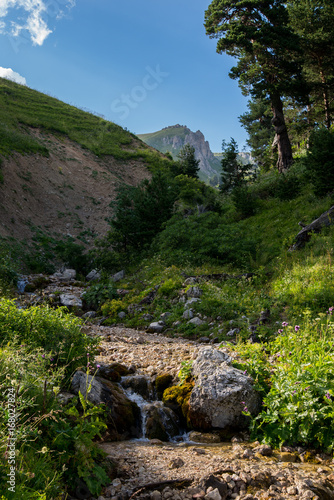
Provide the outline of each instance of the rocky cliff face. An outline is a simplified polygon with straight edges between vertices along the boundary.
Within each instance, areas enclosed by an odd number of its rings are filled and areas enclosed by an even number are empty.
[[[177,125],[167,127],[157,132],[150,134],[144,134],[137,136],[149,145],[164,153],[169,151],[175,160],[181,148],[188,143],[195,148],[196,157],[200,162],[200,177],[206,179],[211,177],[220,172],[221,168],[220,161],[215,157],[210,148],[209,142],[205,140],[203,133],[199,130],[196,132],[191,131],[188,127],[177,124]]]

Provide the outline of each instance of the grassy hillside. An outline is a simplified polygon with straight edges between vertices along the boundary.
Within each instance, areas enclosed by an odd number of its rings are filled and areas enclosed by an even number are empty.
[[[148,148],[144,143],[138,141],[137,137],[113,123],[87,112],[81,110],[54,98],[8,80],[0,78],[0,154],[7,155],[14,151],[23,153],[36,152],[47,154],[47,147],[34,138],[31,133],[31,128],[39,128],[52,134],[64,135],[99,156],[106,155],[111,155],[117,160],[144,159],[148,164],[152,164],[162,157]]]
[[[111,215],[110,202],[114,199],[117,186],[121,183],[136,185],[157,169],[169,169],[171,161],[119,126],[46,95],[5,79],[0,79],[0,192],[1,214],[0,237],[31,241],[37,231],[52,237],[79,238],[79,243],[91,246],[94,238],[104,235],[108,227],[105,219]]]

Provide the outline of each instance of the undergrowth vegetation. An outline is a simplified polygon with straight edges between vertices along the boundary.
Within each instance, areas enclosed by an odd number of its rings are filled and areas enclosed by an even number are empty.
[[[120,185],[113,205],[114,213],[109,232],[88,255],[71,237],[57,241],[37,231],[29,249],[14,242],[0,242],[0,446],[2,466],[0,470],[0,495],[7,495],[8,458],[10,451],[8,424],[12,421],[8,403],[13,400],[16,414],[17,490],[9,499],[60,499],[64,492],[85,484],[96,497],[108,480],[108,466],[93,441],[105,430],[104,407],[92,407],[81,394],[64,405],[59,404],[58,392],[69,387],[72,374],[79,367],[94,375],[93,361],[99,341],[83,334],[82,321],[65,310],[42,305],[20,309],[13,298],[15,285],[22,271],[51,273],[63,265],[77,270],[81,281],[92,268],[101,271],[102,278],[88,287],[83,297],[85,305],[103,316],[103,324],[145,328],[152,321],[159,321],[163,315],[165,334],[222,343],[239,353],[237,366],[250,374],[263,398],[263,409],[251,424],[252,436],[273,445],[300,444],[331,451],[334,445],[333,286],[334,231],[331,226],[311,236],[303,249],[293,251],[292,246],[301,225],[309,224],[333,205],[333,132],[320,131],[312,136],[309,151],[300,157],[286,175],[268,171],[224,194],[182,173],[176,164],[147,148],[136,149],[134,136],[105,120],[8,81],[0,80],[0,154],[7,155],[13,151],[49,154],[32,133],[32,127],[69,137],[98,155],[109,154],[120,160],[141,159],[152,169],[152,178],[135,187]],[[192,365],[182,364],[180,380],[187,383]],[[125,269],[125,278],[115,285],[110,274]],[[195,298],[191,293],[192,286],[198,288]],[[190,321],[193,317],[201,321],[196,325]]]

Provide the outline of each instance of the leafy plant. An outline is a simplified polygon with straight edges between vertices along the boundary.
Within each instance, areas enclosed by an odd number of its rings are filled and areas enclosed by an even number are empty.
[[[331,316],[333,308],[331,307],[327,318],[322,314],[314,320],[309,320],[309,312],[299,324],[292,326],[284,321],[278,336],[269,346],[272,357],[275,361],[270,382],[270,390],[264,398],[262,411],[252,422],[253,435],[277,447],[285,443],[298,443],[308,446],[324,448],[328,451],[334,449],[334,432],[333,428],[334,420],[334,378],[333,357],[334,353],[333,340],[334,325]]]
[[[48,307],[31,307],[24,309],[19,309],[13,300],[0,298],[0,338],[5,342],[13,341],[16,337],[20,343],[27,345],[28,350],[32,351],[37,348],[43,348],[49,353],[58,367],[65,367],[65,376],[68,378],[76,367],[86,363],[87,352],[95,352],[98,340],[87,337],[81,330],[81,320],[68,313],[62,308],[55,310]]]
[[[178,376],[181,385],[190,380],[192,376],[192,366],[193,362],[191,360],[189,361],[182,361],[181,364],[181,368],[178,374]]]
[[[114,283],[110,281],[105,283],[99,283],[91,285],[87,291],[83,295],[84,300],[88,307],[96,310],[100,308],[102,304],[110,300],[116,299],[118,296],[117,289]]]

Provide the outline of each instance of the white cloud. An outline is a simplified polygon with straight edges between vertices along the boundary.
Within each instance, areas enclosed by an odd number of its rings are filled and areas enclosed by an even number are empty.
[[[14,71],[10,68],[6,68],[0,67],[0,77],[9,79],[10,80],[14,81],[17,83],[24,85],[26,85],[26,79],[23,77],[18,73]]]
[[[6,18],[13,9],[23,9],[27,14],[26,19],[20,18],[11,21],[10,26],[7,30],[4,21],[0,21],[0,33],[6,32],[12,36],[17,38],[24,29],[28,32],[33,44],[41,46],[52,30],[48,25],[52,19],[58,20],[65,15],[65,13],[75,6],[76,0],[0,0],[0,18]]]

